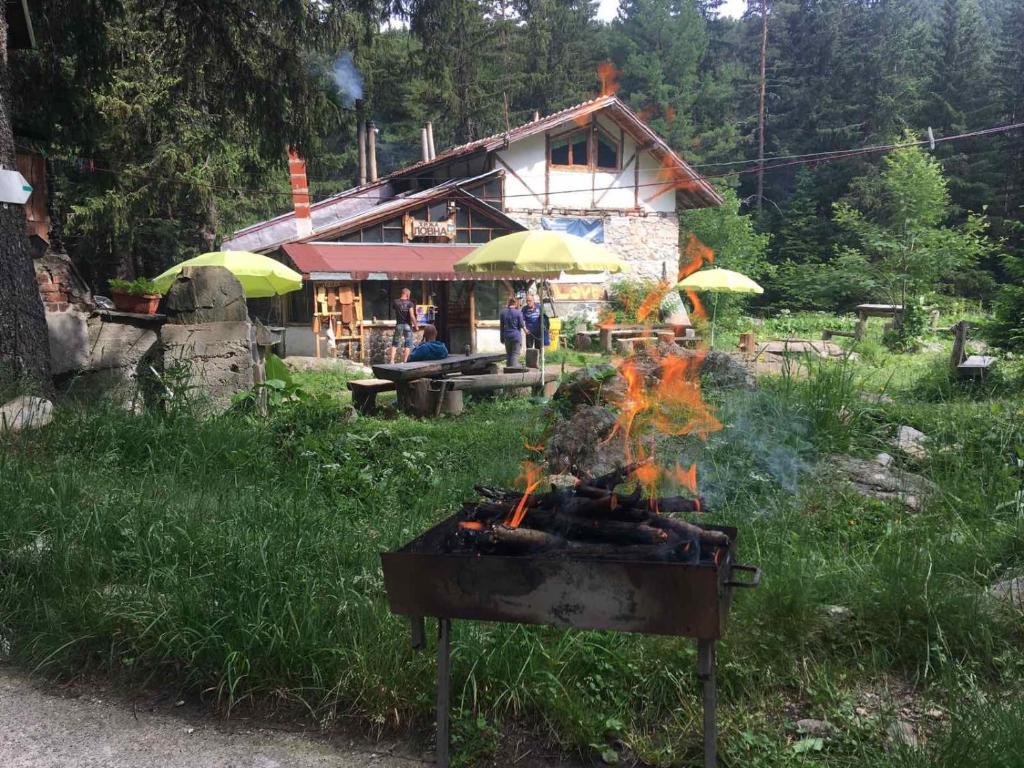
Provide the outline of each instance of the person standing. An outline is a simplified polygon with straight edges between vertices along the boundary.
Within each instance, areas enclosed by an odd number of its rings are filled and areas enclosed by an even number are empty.
[[[528,294],[526,300],[526,304],[522,310],[522,314],[524,318],[526,335],[525,344],[525,349],[540,349],[543,343],[543,312],[541,306],[537,304],[533,294]]]
[[[523,333],[526,329],[524,318],[522,313],[518,308],[517,300],[514,296],[509,298],[506,308],[499,313],[500,336],[505,347],[507,358],[506,363],[508,367],[518,367],[519,357],[522,347]]]
[[[411,299],[411,292],[409,288],[402,288],[400,298],[393,301],[392,306],[395,314],[396,324],[391,346],[389,352],[389,363],[394,364],[398,347],[401,343],[403,350],[402,363],[407,362],[414,343],[414,331],[418,330],[418,324],[416,316],[416,305]]]

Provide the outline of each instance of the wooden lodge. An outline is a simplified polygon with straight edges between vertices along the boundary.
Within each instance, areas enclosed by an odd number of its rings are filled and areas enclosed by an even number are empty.
[[[290,156],[294,211],[236,232],[222,244],[223,249],[263,252],[280,259],[304,275],[304,290],[273,299],[253,301],[253,312],[267,323],[287,327],[286,354],[319,356],[331,352],[367,362],[381,361],[394,329],[391,302],[408,287],[424,321],[432,321],[452,352],[501,350],[496,319],[509,294],[527,289],[526,281],[510,276],[456,274],[452,265],[479,245],[506,234],[532,228],[562,229],[600,242],[629,263],[635,276],[656,279],[675,275],[679,265],[678,210],[721,204],[714,189],[616,97],[602,97],[492,136],[436,154],[425,128],[422,161],[375,179],[374,129],[368,124],[359,134],[364,184],[310,205],[302,158]],[[596,313],[606,298],[607,276],[555,280],[553,287],[558,314]]]

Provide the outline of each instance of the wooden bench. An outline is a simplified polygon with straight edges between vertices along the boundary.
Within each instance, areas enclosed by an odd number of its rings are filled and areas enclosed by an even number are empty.
[[[654,336],[635,336],[637,337],[617,338],[615,341],[615,346],[622,355],[627,356],[631,356],[636,350],[638,345],[641,348],[653,345],[659,340]]]
[[[996,358],[991,356],[966,354],[966,347],[969,325],[968,321],[962,320],[953,326],[954,340],[950,363],[959,377],[966,378],[982,378],[996,364]]]
[[[358,413],[372,413],[376,407],[376,395],[380,392],[394,391],[398,388],[395,382],[383,379],[362,379],[347,382],[346,387],[352,394],[353,406]]]
[[[856,339],[861,338],[856,331],[848,331],[829,329],[822,330],[822,340],[829,341],[834,336],[844,337]]]

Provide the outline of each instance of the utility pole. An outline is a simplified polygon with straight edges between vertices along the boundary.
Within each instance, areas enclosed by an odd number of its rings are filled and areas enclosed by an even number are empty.
[[[763,201],[764,184],[763,180],[764,172],[765,118],[767,37],[768,31],[768,0],[761,0],[760,5],[762,26],[761,35],[760,72],[759,92],[758,141],[757,205],[758,212],[762,209]]]

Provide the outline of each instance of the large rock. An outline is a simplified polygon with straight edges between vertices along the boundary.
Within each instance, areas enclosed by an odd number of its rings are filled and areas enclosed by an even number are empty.
[[[217,322],[184,325],[167,323],[161,331],[164,375],[176,379],[187,376],[190,389],[217,409],[226,407],[236,393],[249,390],[260,380],[258,358],[253,341],[253,329],[249,321],[239,322]]]
[[[898,428],[898,432],[894,444],[901,451],[908,456],[915,459],[922,460],[928,458],[928,452],[926,447],[927,437],[924,433],[910,426],[903,425]]]
[[[54,376],[88,367],[90,354],[89,337],[87,315],[74,309],[62,312],[45,312],[50,350],[51,371]]]
[[[0,407],[0,434],[15,433],[30,429],[36,429],[48,425],[53,419],[53,404],[49,401],[38,397],[24,395],[17,397]]]
[[[701,375],[709,385],[724,389],[756,389],[756,382],[753,374],[739,357],[723,352],[715,350],[708,352],[701,367]]]
[[[547,446],[546,459],[552,473],[564,473],[576,468],[578,472],[599,475],[609,472],[624,463],[625,447],[621,432],[608,439],[616,423],[616,415],[605,407],[592,405],[580,407],[571,418],[560,422],[556,425]]]
[[[191,325],[216,322],[240,322],[249,321],[245,295],[240,282],[224,267],[185,267],[171,286],[164,300],[163,311],[167,315],[169,324]]]
[[[912,510],[920,509],[923,499],[935,491],[935,487],[928,479],[916,474],[898,470],[891,464],[885,467],[877,461],[865,460],[843,455],[834,455],[828,460],[838,473],[852,484],[855,490],[863,496],[885,501],[897,501]]]
[[[1003,602],[1010,606],[1019,610],[1024,610],[1024,577],[1017,576],[997,583],[988,588],[988,594],[995,599]]]

